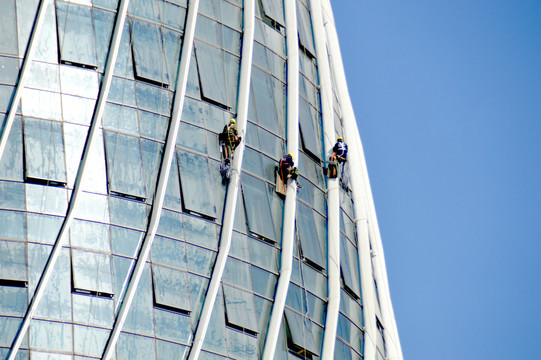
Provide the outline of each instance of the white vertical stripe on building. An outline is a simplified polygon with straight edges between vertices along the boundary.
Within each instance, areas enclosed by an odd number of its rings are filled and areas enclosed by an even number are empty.
[[[375,293],[371,268],[370,249],[370,240],[382,256],[382,249],[378,226],[361,142],[347,86],[335,25],[329,0],[323,0],[324,18],[328,42],[332,59],[332,70],[337,87],[338,97],[343,113],[344,125],[346,129],[347,140],[350,144],[350,150],[349,154],[355,211],[359,257],[361,269],[361,281],[363,296],[363,309],[365,313],[365,339],[374,342],[373,346],[365,341],[365,359],[375,359],[375,335],[377,330],[375,322]],[[390,299],[384,261],[377,261],[378,271],[382,272],[380,299],[383,303],[385,318],[381,319],[390,336],[387,343],[390,358],[402,360],[402,355],[394,315]],[[374,237],[369,239],[369,234]]]
[[[109,360],[113,354],[118,339],[132,303],[145,265],[150,253],[151,248],[159,223],[162,210],[172,163],[175,153],[175,149],[180,123],[189,71],[190,61],[192,53],[197,14],[199,5],[199,0],[191,0],[188,5],[188,10],[177,82],[171,119],[165,145],[165,149],[158,177],[155,199],[153,204],[148,227],[138,259],[130,280],[123,302],[106,346],[102,359]]]
[[[292,271],[292,265],[295,240],[295,226],[297,182],[289,179],[287,186],[283,217],[281,264],[278,281],[262,358],[264,360],[273,360],[282,321],[287,294]],[[286,134],[287,152],[293,155],[294,161],[298,163],[299,151],[299,121],[298,117],[299,109],[299,51],[296,10],[296,0],[285,0],[286,43],[287,53],[287,127]]]
[[[333,179],[327,177],[327,208],[328,224],[327,228],[328,256],[328,301],[326,314],[325,327],[321,357],[322,360],[330,360],[334,358],[334,353],[340,302],[340,203],[338,177]],[[317,56],[320,85],[321,108],[323,120],[325,156],[329,155],[328,150],[333,148],[335,138],[332,83],[326,41],[326,37],[320,0],[310,0],[311,16],[314,33],[315,47]]]
[[[46,10],[51,0],[41,0],[35,22],[32,31],[29,44],[23,62],[22,69],[20,73],[19,80],[16,87],[15,94],[12,100],[8,114],[0,139],[0,160],[1,160],[4,152],[14,120],[21,98],[27,76],[30,71],[30,67],[33,61],[35,50],[38,45],[39,37],[42,25],[43,25],[46,13]],[[17,34],[9,34],[6,36],[17,36]]]
[[[245,0],[243,15],[243,39],[238,98],[238,107],[237,126],[241,133],[244,140],[239,144],[234,153],[231,176],[227,192],[220,239],[220,244],[218,253],[207,291],[197,328],[188,359],[193,360],[198,359],[209,324],[222,277],[230,249],[240,182],[240,175],[245,145],[250,88],[255,28],[255,0]]]
[[[44,293],[49,280],[52,274],[56,263],[60,255],[63,244],[68,235],[82,189],[84,176],[88,169],[86,165],[93,145],[98,137],[101,121],[112,80],[128,6],[130,0],[122,0],[119,6],[114,29],[111,48],[107,59],[107,63],[99,95],[90,127],[87,137],[85,146],[72,193],[67,212],[56,241],[43,273],[39,281],[34,295],[27,310],[23,322],[12,347],[8,360],[14,360],[30,324],[32,318]]]

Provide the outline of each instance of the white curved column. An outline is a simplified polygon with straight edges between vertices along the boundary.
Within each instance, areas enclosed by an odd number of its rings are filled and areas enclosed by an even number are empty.
[[[38,45],[39,35],[45,18],[47,6],[48,6],[51,0],[41,0],[33,29],[31,35],[29,44],[23,61],[23,65],[20,73],[14,96],[12,100],[8,114],[0,139],[0,159],[1,161],[8,140],[17,110],[18,109],[24,87],[29,71],[31,65],[33,61],[35,50]],[[8,36],[14,36],[14,34]]]
[[[375,359],[375,335],[377,330],[375,322],[375,309],[374,305],[375,295],[371,268],[370,249],[370,240],[382,256],[381,240],[375,214],[375,209],[371,193],[363,150],[347,86],[336,30],[329,0],[323,0],[325,26],[332,57],[332,69],[337,88],[338,96],[343,115],[344,125],[346,129],[346,139],[350,144],[350,150],[349,154],[354,202],[357,232],[357,238],[359,250],[359,258],[361,266],[361,283],[363,294],[363,309],[365,313],[365,343],[365,359]],[[387,342],[389,354],[398,359],[402,360],[402,355],[396,325],[389,294],[385,266],[383,260],[378,260],[378,267],[382,274],[382,288],[380,294],[380,299],[386,309],[381,311],[386,315],[382,322],[390,337]],[[374,342],[373,347],[368,341]],[[372,239],[371,235],[375,235]]]
[[[101,86],[99,95],[90,127],[87,137],[85,146],[72,193],[67,212],[43,273],[38,283],[36,290],[25,315],[23,322],[12,347],[8,360],[14,360],[30,324],[32,318],[42,298],[57,261],[60,255],[62,247],[68,235],[70,227],[75,215],[75,211],[82,191],[82,187],[84,176],[89,170],[87,164],[93,144],[97,141],[102,118],[113,75],[120,44],[121,36],[125,21],[129,0],[122,0],[119,7],[113,34],[111,48],[107,60],[107,64]]]
[[[281,324],[292,271],[292,267],[295,238],[295,226],[297,181],[289,179],[287,186],[283,217],[281,264],[274,302],[271,313],[262,359],[267,360],[273,360]],[[285,0],[286,43],[287,53],[287,152],[293,155],[294,159],[298,162],[299,152],[299,123],[298,118],[299,108],[299,51],[296,10],[296,0]]]
[[[216,298],[230,249],[240,182],[240,175],[245,145],[245,141],[242,141],[235,150],[232,165],[232,172],[227,192],[218,253],[207,291],[197,328],[188,359],[193,360],[197,359],[200,353],[210,321]],[[244,28],[243,33],[242,55],[240,69],[240,78],[239,82],[237,126],[241,133],[243,139],[246,139],[246,127],[248,112],[254,40],[255,28],[255,0],[245,0],[243,15]]]
[[[160,169],[154,202],[152,208],[149,223],[147,230],[136,265],[132,273],[128,287],[125,296],[108,341],[102,359],[109,360],[113,354],[117,342],[135,295],[144,267],[149,256],[152,244],[158,227],[163,205],[173,158],[175,154],[175,149],[180,123],[188,77],[190,61],[192,53],[197,13],[199,4],[199,0],[191,0],[189,3],[178,76],[171,119],[165,145],[165,148]]]
[[[321,359],[330,360],[334,358],[334,353],[340,302],[340,205],[338,177],[334,179],[327,177],[327,207],[328,225],[327,229],[328,257],[327,265],[328,269],[328,299]],[[315,47],[317,57],[320,86],[320,92],[324,134],[324,144],[326,157],[334,144],[335,137],[332,84],[326,41],[326,37],[320,0],[310,0],[311,16],[314,33]]]

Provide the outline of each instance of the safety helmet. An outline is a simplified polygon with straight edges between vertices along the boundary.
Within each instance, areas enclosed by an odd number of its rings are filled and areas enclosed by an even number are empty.
[[[230,121],[230,125],[231,124],[235,125],[236,123],[235,119],[231,119]]]
[[[290,153],[288,153],[287,156],[291,157],[293,160],[293,155]]]
[[[338,137],[337,140],[339,142],[343,141],[343,138],[342,137]]]

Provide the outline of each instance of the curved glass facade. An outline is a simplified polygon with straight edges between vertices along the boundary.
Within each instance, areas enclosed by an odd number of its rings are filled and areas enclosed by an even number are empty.
[[[358,210],[368,185],[349,185],[326,177],[326,167],[335,138],[342,135],[355,153],[357,146],[342,109],[349,100],[341,97],[335,68],[341,59],[328,47],[318,49],[318,38],[328,43],[328,29],[317,28],[313,17],[331,13],[328,0],[3,0],[0,9],[0,123],[2,127],[0,147],[0,359],[264,359],[270,351],[273,359],[380,359],[401,354],[382,261],[366,253],[381,247],[379,237],[368,231],[364,249],[360,240],[366,232],[359,221],[376,222]],[[235,154],[239,163],[229,183],[220,176],[221,151],[217,137],[230,118],[236,118],[243,142]],[[276,189],[276,168],[286,152],[294,152],[299,174],[297,191],[282,197]],[[323,90],[332,98],[330,112],[323,109]],[[288,84],[291,78],[298,79],[298,97]],[[279,279],[287,279],[284,295],[277,291]],[[298,59],[298,73],[291,74],[291,58]],[[284,257],[283,248],[293,246],[292,258]],[[331,217],[340,223],[336,230],[328,226]],[[329,200],[332,190],[340,197],[336,204]],[[294,127],[299,139],[287,139]],[[372,261],[363,269],[363,253]],[[278,318],[278,328],[270,325],[272,316]],[[293,223],[292,237],[284,228]],[[331,79],[330,86],[321,80],[324,75]],[[292,105],[299,117],[291,119]],[[294,221],[285,217],[292,210]]]

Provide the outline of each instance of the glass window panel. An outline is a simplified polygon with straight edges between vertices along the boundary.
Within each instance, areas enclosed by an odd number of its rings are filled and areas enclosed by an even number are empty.
[[[24,119],[25,174],[27,178],[43,180],[48,180],[64,184],[66,183],[66,175],[64,151],[64,146],[61,123],[52,121],[28,118]]]
[[[58,37],[60,60],[67,63],[74,63],[80,65],[87,65],[91,67],[97,67],[97,62],[96,45],[92,20],[92,9],[91,7],[60,1],[56,1],[56,11],[58,31]]]
[[[159,236],[156,236],[154,241],[152,244],[152,259],[153,263],[159,263],[183,269],[186,269],[186,250],[184,241],[179,241]]]
[[[135,135],[139,135],[139,127],[137,119],[137,109],[132,107],[124,106],[111,103],[107,102],[105,106],[105,109],[103,117],[103,127],[115,130],[119,130]]]
[[[184,216],[184,224],[186,240],[187,242],[203,246],[204,247],[213,249],[217,251],[218,245],[218,239],[217,226],[213,223],[196,217],[190,216]]]
[[[284,145],[284,141],[275,135],[263,129],[259,129],[259,132],[261,144],[261,150],[268,155],[269,155],[275,159],[279,159],[285,151]]]
[[[273,219],[268,199],[266,186],[264,182],[246,174],[243,174],[242,179],[242,190],[244,198],[244,203],[247,216],[248,224],[250,231],[271,240],[275,241],[276,237],[273,225]]]
[[[290,307],[300,313],[304,314],[307,310],[306,299],[305,295],[306,291],[300,287],[294,284],[290,284],[288,288],[288,292],[286,300],[286,305]]]
[[[190,317],[183,313],[179,313],[171,311],[163,311],[158,308],[154,310],[156,337],[177,342],[189,343],[190,339],[193,335],[190,323]],[[178,357],[178,354],[167,359],[183,359]]]
[[[143,158],[143,168],[145,183],[147,189],[149,201],[154,198],[154,193],[157,182],[158,174],[161,163],[163,153],[163,149],[164,145],[160,143],[153,141],[147,139],[141,138],[141,146]]]
[[[241,35],[239,32],[224,26],[222,28],[222,36],[223,48],[228,51],[236,55],[240,56],[241,44]]]
[[[49,215],[27,213],[27,221],[28,227],[27,240],[30,242],[53,244],[56,240],[61,226],[63,222],[63,217],[47,216]]]
[[[207,333],[203,343],[203,348],[209,350],[219,353],[223,354],[227,354],[226,339],[225,317],[223,301],[223,295],[221,289],[220,289],[217,295],[215,303],[210,320]]]
[[[176,87],[176,83],[178,67],[180,59],[180,54],[182,46],[182,42],[183,38],[181,33],[167,29],[162,27],[161,30],[163,39],[165,56],[169,76],[172,90]]]
[[[153,273],[154,299],[156,305],[171,309],[178,310],[186,312],[190,312],[192,309],[190,298],[186,296],[189,288],[187,274],[185,271],[177,270],[157,265],[153,265],[152,268]]]
[[[228,2],[222,2],[222,19],[224,24],[229,26],[239,31],[242,31],[242,10],[238,7]]]
[[[154,336],[154,323],[153,314],[154,304],[153,300],[152,279],[150,267],[150,264],[147,263],[141,276],[132,305],[131,306],[123,329],[126,331],[136,332],[145,335]],[[134,264],[130,266],[133,268]],[[148,349],[144,351],[147,353]]]
[[[133,52],[135,68],[135,75],[139,78],[149,80],[155,83],[169,85],[170,80],[164,56],[165,52],[162,40],[161,30],[157,25],[144,21],[131,19],[132,30]]]
[[[24,212],[14,211],[0,210],[0,238],[9,239],[25,240],[26,234],[26,218]]]
[[[115,75],[121,76],[129,78],[133,78],[134,76],[132,54],[131,40],[129,28],[130,28],[129,22],[126,22],[123,29],[119,52],[115,68]]]
[[[115,14],[113,12],[107,11],[94,7],[93,12],[95,28],[98,65],[99,71],[102,72],[104,71],[106,59],[108,52],[115,18]],[[93,4],[97,5],[95,0]],[[116,10],[116,6],[113,8]]]
[[[301,132],[302,139],[303,149],[319,159],[321,157],[319,149],[321,140],[318,136],[314,127],[314,123],[312,117],[310,106],[303,98],[299,98],[299,121]]]
[[[30,66],[29,74],[25,84],[27,87],[51,91],[60,92],[60,87],[59,66],[55,64],[49,64],[41,62],[33,61]],[[88,88],[92,88],[91,84]],[[70,90],[68,86],[68,91]]]
[[[313,210],[306,205],[298,201],[297,206],[297,224],[298,234],[300,239],[302,252],[303,256],[322,268],[325,268],[326,262],[324,258],[320,247],[318,235],[313,216]]]
[[[114,319],[114,301],[111,299],[85,295],[73,294],[72,298],[73,302],[73,318],[74,322],[90,325],[108,327],[112,326]]]
[[[250,258],[251,262],[254,264],[274,272],[278,272],[278,250],[272,246],[262,241],[251,238],[249,238],[250,252],[251,257]]]
[[[284,14],[282,1],[268,0],[262,0],[262,4],[265,15],[275,21],[282,26],[285,26]]]
[[[212,189],[210,180],[210,176],[208,162],[208,158],[191,153],[177,150],[177,155],[179,166],[182,193],[184,206],[186,210],[191,211],[214,218],[216,217],[216,210],[213,193],[208,190]]]
[[[114,76],[112,79],[110,91],[108,95],[108,101],[129,105],[133,107],[137,106],[135,91],[135,81],[131,79],[121,78],[123,77]],[[125,125],[123,127],[137,134],[138,129],[137,124],[131,126]],[[117,122],[121,124],[123,123],[117,120]],[[130,119],[126,119],[125,121],[130,121]],[[136,130],[131,130],[135,128]]]
[[[199,247],[188,244],[186,244],[187,267],[189,271],[200,274],[206,276],[210,276],[213,268],[216,254],[214,251]]]
[[[224,284],[223,287],[225,309],[226,311],[226,320],[228,324],[242,328],[253,332],[257,332],[257,322],[254,313],[254,301],[253,294],[241,290]]]
[[[253,289],[255,293],[259,294],[268,298],[272,298],[274,297],[277,280],[277,276],[256,266],[252,266]]]
[[[206,154],[207,153],[206,136],[206,131],[202,128],[195,126],[189,124],[181,121],[177,141],[177,145],[196,151]]]
[[[237,260],[233,258],[229,258],[225,266],[223,277],[223,281],[225,281],[247,289],[251,289],[252,285],[251,270],[251,265],[247,263]]]
[[[71,236],[71,244],[72,246],[108,252],[111,250],[109,234],[109,226],[105,224],[78,220],[75,220],[70,228]]]
[[[177,239],[184,239],[182,220],[182,215],[177,212],[167,210],[163,210],[159,221],[159,225],[157,230],[157,234]]]
[[[315,58],[315,52],[313,42],[311,22],[310,15],[307,8],[301,4],[297,3],[297,19],[299,39],[300,44]]]
[[[15,315],[22,316],[25,314],[27,307],[27,292],[28,290],[24,287],[0,286],[0,314],[11,315]],[[1,340],[0,343],[4,343]]]
[[[0,160],[0,178],[15,180],[23,180],[23,168],[22,164],[23,160],[22,141],[22,126],[20,117],[18,115],[14,120],[2,158]]]
[[[246,235],[238,233],[235,230],[232,234],[232,241],[229,255],[238,258],[242,260],[249,261],[250,257],[248,243],[248,239]]]
[[[113,294],[113,287],[111,269],[111,260],[109,255],[72,249],[72,260],[73,282],[73,286],[75,290],[87,291],[106,294]]]
[[[109,337],[110,330],[106,329],[102,329],[84,326],[74,325],[73,331],[74,343],[74,353],[84,355],[97,357],[101,356],[105,348],[105,345]]]
[[[342,276],[344,281],[344,285],[354,294],[358,297],[360,297],[359,267],[358,262],[358,256],[357,251],[353,245],[341,234],[341,254],[340,259],[341,264]]]
[[[243,331],[235,330],[237,329],[227,328],[227,343],[228,353],[231,358],[242,360],[259,360],[258,341],[257,337],[247,333]]]
[[[126,333],[125,332],[121,332],[117,345],[117,359],[138,359],[142,357],[143,353],[145,360],[156,360],[155,349],[155,339]]]
[[[320,272],[316,270],[312,267],[302,262],[302,274],[304,282],[306,289],[312,292],[321,298],[327,298],[327,278]]]
[[[128,15],[135,15],[142,18],[155,22],[159,22],[159,16],[158,1],[138,1],[134,2],[130,2],[128,10]]]
[[[264,174],[262,165],[262,161],[260,153],[248,147],[246,147],[244,151],[243,163],[242,166],[243,170],[249,171],[253,174],[257,175],[260,177],[264,177]]]
[[[0,37],[0,53],[8,54],[13,55],[17,55],[17,32],[16,21],[17,17],[15,13],[15,0],[8,0],[3,2],[2,6],[2,10],[0,13],[0,34],[10,34],[10,36],[4,36]]]
[[[33,319],[31,323],[29,332],[30,338],[30,346],[33,348],[48,350],[53,351],[58,351],[72,353],[72,324],[37,320]]]
[[[25,210],[25,188],[24,183],[7,181],[0,181],[0,194],[3,194],[0,197],[0,208],[14,209],[21,210]]]
[[[146,205],[140,202],[116,197],[109,197],[111,223],[113,224],[122,225],[141,230],[146,230],[147,215],[148,209]]]
[[[347,360],[351,360],[352,358],[351,353],[351,349],[345,344],[341,341],[337,339],[335,343],[335,348],[334,355],[335,359]]]
[[[273,89],[270,75],[254,67],[252,70],[252,92],[253,90],[258,123],[268,129],[274,130],[278,128],[278,122],[276,108],[275,106]]]
[[[196,40],[194,45],[197,60],[197,64],[199,72],[201,88],[201,96],[210,101],[226,106],[231,106],[231,104],[227,98],[227,93],[223,52],[215,47]]]
[[[290,340],[294,346],[298,348],[303,349],[313,354],[319,354],[319,350],[316,346],[313,337],[311,329],[311,322],[303,316],[298,314],[293,311],[286,308],[284,312],[291,336]]]
[[[0,241],[0,279],[5,280],[9,280],[25,282],[27,281],[26,243],[22,242]]]
[[[168,360],[176,358],[180,359],[184,359],[187,354],[188,347],[178,344],[173,343],[166,341],[157,340],[156,346],[157,348],[157,360]],[[189,325],[183,329],[189,329]],[[182,316],[181,314],[177,316]],[[191,336],[191,330],[190,333]]]
[[[322,325],[324,324],[326,312],[326,303],[318,298],[310,292],[306,292],[306,298],[308,306],[308,316],[313,320],[317,322]]]
[[[146,192],[143,179],[141,150],[138,138],[132,136],[106,131],[104,135],[105,145],[107,160],[107,168],[109,187],[110,191],[118,194],[131,196],[142,199],[146,198]]]
[[[0,85],[0,111],[3,112],[8,112],[9,108],[11,104],[12,97],[14,93],[15,87],[10,85]],[[4,116],[4,114],[1,115]]]
[[[195,36],[201,39],[213,44],[217,46],[221,46],[221,38],[220,40],[219,35],[222,26],[218,24],[214,21],[204,16],[202,16],[197,19]]]
[[[248,120],[246,127],[246,134],[245,136],[246,144],[253,147],[257,149],[261,149],[258,132],[258,126],[253,123],[249,121]]]
[[[109,222],[109,205],[106,196],[84,192],[81,195],[80,205],[76,207],[76,213],[75,217],[81,219],[91,220],[99,222]],[[27,185],[27,192],[31,187]],[[27,201],[31,197],[27,197]],[[65,216],[65,211],[64,214],[60,214]]]
[[[190,61],[190,65],[187,84],[186,89],[186,95],[191,96],[195,98],[200,98],[200,93],[199,76],[197,68],[197,64],[195,54],[195,52],[192,52],[192,56]]]
[[[179,176],[178,167],[176,156],[170,160],[172,161],[170,174],[169,175],[169,180],[167,186],[164,203],[164,207],[172,209],[178,211],[182,211]]]
[[[186,97],[184,101],[183,111],[181,117],[184,121],[194,124],[204,126],[201,105],[200,101],[192,99],[193,98]]]
[[[171,112],[172,98],[172,92],[168,89],[140,81],[136,81],[136,92],[137,104],[139,108],[155,112],[160,114],[169,116]]]
[[[149,138],[163,142],[165,141],[166,136],[169,124],[169,117],[157,115],[157,114],[141,110],[138,110],[140,126],[140,130],[141,136],[149,137]]]
[[[172,3],[161,0],[159,4],[161,8],[161,15],[163,24],[180,31],[184,31],[184,26],[186,14],[186,10],[185,8]]]

